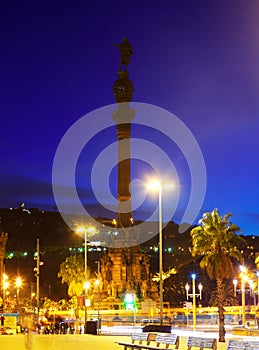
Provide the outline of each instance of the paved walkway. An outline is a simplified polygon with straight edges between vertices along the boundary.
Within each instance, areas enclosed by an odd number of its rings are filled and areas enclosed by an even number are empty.
[[[76,334],[72,335],[45,335],[31,334],[27,335],[19,334],[18,335],[4,336],[0,336],[0,346],[2,350],[84,350],[125,350],[115,342],[122,341],[129,341],[131,336],[113,336],[79,335]],[[198,332],[186,331],[181,331],[179,330],[175,333],[178,333],[180,337],[180,350],[186,350],[186,344],[188,335],[193,335],[218,338],[217,333],[212,333],[197,331]],[[227,334],[226,343],[218,343],[218,350],[226,350],[228,338],[233,338],[232,334]],[[255,341],[256,337],[246,337],[247,338]]]

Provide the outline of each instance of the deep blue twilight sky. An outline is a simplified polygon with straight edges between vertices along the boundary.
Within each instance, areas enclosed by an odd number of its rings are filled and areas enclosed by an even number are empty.
[[[121,42],[127,36],[134,50],[129,69],[131,79],[135,87],[134,101],[152,104],[170,111],[185,123],[198,141],[206,163],[207,173],[207,191],[201,212],[218,208],[221,214],[233,213],[233,222],[240,226],[244,234],[259,234],[259,228],[259,74],[259,0],[219,0],[215,1],[195,0],[127,1],[24,1],[15,1],[0,2],[1,63],[0,74],[0,113],[1,119],[0,146],[0,207],[18,207],[23,201],[27,207],[51,208],[55,206],[51,188],[52,164],[58,144],[68,128],[82,116],[100,107],[114,103],[112,87],[119,64],[119,50],[112,44]]]

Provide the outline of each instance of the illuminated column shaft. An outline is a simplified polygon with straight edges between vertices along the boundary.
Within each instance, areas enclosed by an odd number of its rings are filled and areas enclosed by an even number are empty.
[[[130,164],[130,133],[131,127],[130,123],[125,124],[121,124],[117,125],[118,150],[118,222],[121,227],[130,227],[130,220],[132,217],[132,207],[131,200],[130,183],[131,179]]]
[[[132,99],[134,88],[133,84],[129,78],[127,71],[118,71],[118,78],[115,82],[113,88],[115,99],[118,104],[117,110],[112,113],[113,118],[117,125],[118,155],[118,227],[127,227],[131,226],[132,211],[130,185],[131,180],[130,165],[131,162],[130,157],[130,148],[131,126],[131,122],[134,117],[135,111],[130,109],[129,103]]]

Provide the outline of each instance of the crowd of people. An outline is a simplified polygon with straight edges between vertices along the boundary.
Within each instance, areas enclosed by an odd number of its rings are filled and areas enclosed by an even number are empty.
[[[57,322],[53,323],[48,323],[40,325],[38,325],[38,333],[41,334],[74,334],[75,330],[75,327],[74,322]]]

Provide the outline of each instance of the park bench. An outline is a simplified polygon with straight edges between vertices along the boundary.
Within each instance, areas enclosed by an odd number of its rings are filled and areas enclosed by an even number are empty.
[[[201,349],[199,350],[207,349],[211,349],[216,350],[217,348],[217,340],[213,338],[203,338],[199,337],[189,336],[188,340],[187,341],[187,350],[191,350],[192,348],[193,347],[197,347]]]
[[[143,347],[146,349],[158,349],[156,348],[164,349],[168,349],[174,346],[175,350],[179,348],[179,336],[178,336],[175,334],[167,334],[163,333],[165,334],[157,334],[155,341],[156,345],[154,346]],[[171,344],[171,347],[170,346]]]
[[[120,342],[117,344],[124,346],[124,350],[129,349],[138,349],[136,350],[143,349],[147,350],[166,349],[170,349],[173,345],[174,349],[178,349],[179,347],[179,338],[180,337],[175,334],[164,334],[145,333],[141,333],[139,334],[134,334],[134,340],[132,337],[132,342],[130,343],[126,343]],[[135,343],[137,339],[138,343]],[[151,342],[155,342],[152,345]],[[142,336],[145,334],[147,336]],[[145,341],[145,343],[142,342]]]
[[[133,333],[131,336],[131,343],[119,342],[116,343],[123,346],[124,346],[124,350],[131,349],[141,348],[142,344],[144,345],[143,342],[144,341],[146,345],[149,345],[151,340],[152,340],[152,335],[149,333]]]
[[[259,349],[259,341],[252,341],[240,339],[230,339],[228,343],[228,345],[227,350],[246,350]]]

